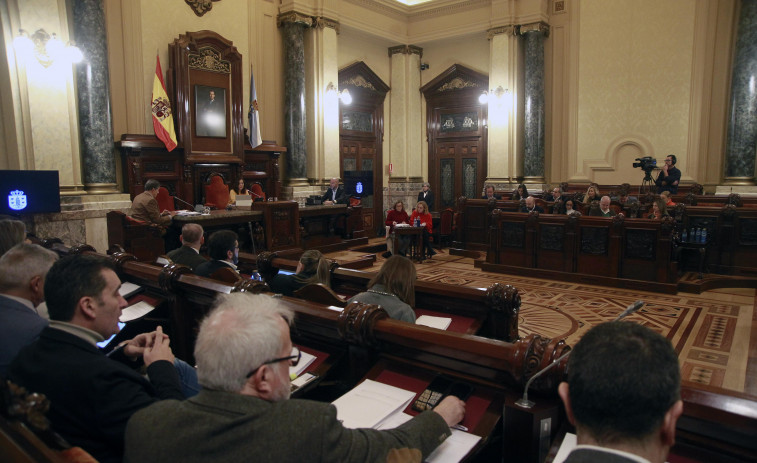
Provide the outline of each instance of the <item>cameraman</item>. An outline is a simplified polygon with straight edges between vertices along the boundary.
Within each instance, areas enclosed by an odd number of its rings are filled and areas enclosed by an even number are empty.
[[[658,187],[657,192],[658,194],[668,190],[671,194],[676,194],[677,192],[681,176],[681,171],[675,167],[676,161],[676,156],[672,154],[666,157],[665,162],[655,182]]]

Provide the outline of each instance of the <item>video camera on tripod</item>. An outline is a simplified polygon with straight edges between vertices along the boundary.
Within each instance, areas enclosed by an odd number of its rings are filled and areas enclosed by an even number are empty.
[[[641,158],[636,158],[635,160],[640,162],[634,162],[633,165],[634,168],[641,168],[647,175],[657,167],[657,163],[656,159],[650,156],[646,156]]]
[[[634,168],[640,168],[644,171],[645,175],[642,181],[640,189],[640,193],[649,192],[653,190],[652,186],[654,182],[650,174],[653,170],[657,168],[657,163],[656,159],[650,156],[643,157],[634,159],[639,162],[634,162],[633,165]]]

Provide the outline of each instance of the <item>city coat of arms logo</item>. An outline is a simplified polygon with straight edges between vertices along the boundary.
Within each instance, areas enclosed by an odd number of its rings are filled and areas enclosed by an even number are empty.
[[[23,210],[27,205],[27,197],[23,191],[17,190],[13,190],[15,191],[11,191],[8,197],[8,203],[10,208],[14,210]]]

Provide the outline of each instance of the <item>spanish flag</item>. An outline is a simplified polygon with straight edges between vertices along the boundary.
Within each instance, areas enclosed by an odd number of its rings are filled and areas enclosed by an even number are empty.
[[[173,150],[177,145],[177,141],[175,133],[173,116],[169,99],[165,89],[159,56],[156,56],[157,60],[155,75],[153,86],[151,104],[151,108],[153,119],[153,125],[155,134],[165,145],[169,152]]]

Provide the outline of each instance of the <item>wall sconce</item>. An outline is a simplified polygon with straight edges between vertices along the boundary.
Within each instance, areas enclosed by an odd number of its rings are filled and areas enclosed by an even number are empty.
[[[510,94],[510,89],[504,89],[501,85],[494,89],[489,92],[485,91],[480,95],[479,100],[480,104],[487,104],[491,102],[493,97],[497,100],[501,100],[504,96]]]
[[[339,92],[333,82],[329,82],[326,88],[326,93],[332,92],[337,95],[340,100],[345,104],[348,105],[352,102],[352,98],[347,88]]]
[[[19,56],[24,59],[30,59],[33,55],[40,64],[46,68],[50,66],[57,61],[64,61],[72,64],[82,61],[83,57],[81,50],[71,41],[66,45],[58,39],[55,33],[49,34],[43,29],[38,29],[35,33],[30,36],[25,30],[20,29],[19,34],[13,41],[14,48]]]

